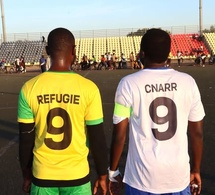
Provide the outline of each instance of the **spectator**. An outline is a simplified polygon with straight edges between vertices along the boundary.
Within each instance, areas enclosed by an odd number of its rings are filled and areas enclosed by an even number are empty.
[[[116,67],[116,63],[117,59],[115,52],[113,52],[111,59],[113,68],[115,71]]]
[[[143,65],[144,66],[141,62],[140,60],[140,56],[138,52],[135,57],[136,58],[135,61],[135,69],[143,69]],[[143,62],[144,64],[144,59]]]
[[[104,56],[106,64],[107,62],[107,55],[109,54],[105,53]]]
[[[45,55],[42,55],[39,62],[40,62],[40,65],[42,73],[46,71],[46,60],[44,56]]]
[[[17,73],[20,69],[20,60],[18,56],[17,56],[15,60],[16,71]]]
[[[170,50],[167,60],[167,67],[170,67],[171,65],[172,54]]]
[[[75,52],[75,40],[73,34],[65,28],[57,28],[50,32],[48,38],[48,45],[46,48],[47,52],[51,59],[52,64],[50,70],[33,78],[25,83],[21,89],[18,102],[18,111],[19,133],[20,138],[19,153],[20,163],[23,175],[23,190],[28,193],[31,187],[31,194],[48,194],[52,195],[67,194],[78,194],[82,195],[91,194],[90,171],[88,160],[89,149],[91,150],[95,163],[98,176],[93,189],[93,194],[96,194],[99,186],[102,191],[102,195],[106,194],[107,190],[106,180],[107,178],[107,150],[103,126],[103,113],[100,93],[98,87],[91,81],[74,72],[71,72],[71,66],[74,62],[76,57]]]
[[[26,72],[26,69],[24,57],[22,56],[20,59],[20,63],[19,61],[20,66],[20,70],[22,73]]]
[[[121,53],[121,61],[119,63],[119,68],[118,66],[119,69],[126,68],[127,68],[127,63],[126,58],[124,54],[125,53]]]
[[[51,64],[50,60],[50,56],[48,54],[46,61],[46,70],[48,71],[50,68]]]
[[[177,52],[177,57],[178,67],[182,66],[181,65],[181,62],[183,62],[183,54],[179,49]]]
[[[84,54],[81,61],[81,69],[84,70],[88,69],[90,66],[88,62],[88,57]]]
[[[134,56],[133,52],[131,52],[129,57],[130,63],[131,68],[134,69]]]
[[[97,61],[95,56],[93,54],[92,56],[92,64],[90,65],[92,65],[94,70],[98,69],[97,68]]]
[[[5,71],[6,73],[7,71],[7,67],[5,66],[6,62],[5,58],[4,60],[3,58],[0,63],[0,66],[1,70]]]
[[[46,37],[42,36],[42,42],[45,42],[45,38]]]
[[[149,195],[161,194],[176,195],[191,194],[195,195],[200,194],[202,186],[200,172],[203,142],[203,119],[205,115],[204,109],[202,104],[199,90],[195,81],[190,75],[165,67],[165,62],[170,51],[171,39],[168,33],[160,29],[150,29],[144,35],[141,41],[140,56],[142,61],[142,54],[144,51],[144,63],[145,69],[132,74],[128,75],[121,80],[117,88],[115,96],[115,105],[113,119],[114,126],[110,153],[110,159],[109,178],[110,182],[109,186],[111,194],[117,194],[117,187],[121,187],[121,175],[118,169],[120,157],[122,153],[127,133],[127,127],[129,124],[129,140],[128,151],[123,181],[125,184],[126,195],[142,195],[151,194]],[[189,130],[191,145],[191,171],[189,161],[187,129]]]
[[[109,51],[107,54],[107,65],[109,69],[112,69],[111,54]]]
[[[206,67],[205,66],[206,57],[207,57],[205,53],[203,51],[201,55],[202,63],[202,67]]]
[[[107,66],[105,55],[101,55],[100,62],[98,66],[98,70],[101,70],[102,68],[107,69],[108,68],[108,64]]]

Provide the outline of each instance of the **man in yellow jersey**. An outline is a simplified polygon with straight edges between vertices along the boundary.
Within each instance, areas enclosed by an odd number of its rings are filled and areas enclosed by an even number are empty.
[[[98,174],[98,178],[95,182],[93,189],[93,194],[97,193],[99,187],[104,195],[107,193],[106,175],[108,158],[103,125],[103,113],[100,93],[98,87],[91,81],[70,70],[71,66],[74,62],[76,58],[75,49],[75,40],[73,34],[65,28],[57,28],[50,32],[48,39],[47,53],[51,59],[51,66],[48,71],[33,78],[25,83],[20,91],[18,103],[18,116],[20,139],[19,153],[20,163],[23,174],[23,190],[32,194],[53,194],[92,195],[89,174],[90,170],[87,157],[90,149],[94,159],[96,168]]]

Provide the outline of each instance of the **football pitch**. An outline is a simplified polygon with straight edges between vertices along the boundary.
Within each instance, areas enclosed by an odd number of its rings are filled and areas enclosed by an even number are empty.
[[[26,81],[40,73],[39,69],[35,70],[27,66],[27,72],[23,74],[16,73],[12,74],[0,74],[0,168],[0,194],[5,195],[20,195],[24,194],[21,189],[22,183],[22,177],[19,165],[18,152],[18,134],[17,113],[17,106],[18,94],[22,85]],[[204,121],[204,149],[201,173],[203,182],[203,189],[201,195],[215,195],[215,151],[214,153],[215,146],[215,66],[210,65],[206,65],[206,67],[194,66],[190,66],[172,67],[182,72],[185,72],[194,77],[200,90],[201,95],[206,114]],[[92,80],[96,83],[100,90],[102,98],[104,115],[104,125],[108,147],[110,148],[110,142],[112,131],[112,119],[114,96],[117,85],[121,78],[138,70],[124,69],[126,70],[105,71],[99,71],[95,70],[89,71],[78,71],[78,73]],[[127,144],[126,145],[120,163],[120,169],[123,173],[126,156]],[[95,179],[95,167],[91,157],[89,157],[90,161],[92,183]]]

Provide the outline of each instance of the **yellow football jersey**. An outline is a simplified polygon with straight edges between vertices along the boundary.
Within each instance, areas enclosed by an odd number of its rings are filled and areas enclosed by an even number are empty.
[[[87,139],[85,125],[95,125],[103,122],[103,113],[100,93],[98,87],[91,81],[74,72],[54,72],[48,71],[37,76],[25,83],[20,91],[18,105],[18,122],[25,123],[35,123],[35,145],[33,150],[34,154],[33,165],[33,176],[39,179],[58,180],[73,180],[80,179],[89,174],[89,167],[87,157],[89,150],[87,146]]]

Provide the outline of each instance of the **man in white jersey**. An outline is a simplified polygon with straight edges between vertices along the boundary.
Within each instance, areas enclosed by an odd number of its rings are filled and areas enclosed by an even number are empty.
[[[118,168],[119,161],[123,150],[126,137],[127,128],[129,125],[129,144],[124,176],[123,181],[125,184],[126,195],[162,195],[160,194],[177,195],[200,194],[202,186],[200,172],[200,166],[202,157],[203,135],[203,119],[205,115],[204,109],[202,104],[199,90],[194,79],[189,75],[166,67],[166,61],[170,52],[171,40],[168,33],[160,29],[149,29],[142,38],[140,52],[141,60],[145,68],[135,73],[125,76],[120,82],[116,91],[115,98],[115,105],[113,119],[114,126],[112,138],[110,158],[109,177],[109,189],[112,194],[117,194],[116,186],[120,186],[121,179],[121,175]],[[188,139],[191,144],[191,164],[188,152]],[[189,134],[189,139],[187,133]]]

